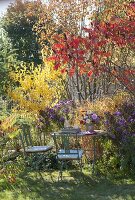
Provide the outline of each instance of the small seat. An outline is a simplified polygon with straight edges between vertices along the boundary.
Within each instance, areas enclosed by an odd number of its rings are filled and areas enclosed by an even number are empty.
[[[81,159],[83,154],[83,150],[69,150],[69,152],[65,151],[67,150],[61,149],[60,149],[57,155],[58,159],[61,160],[76,160]]]
[[[72,160],[78,161],[78,162],[80,166],[82,172],[82,162],[83,150],[79,148],[78,134],[62,133],[53,133],[52,135],[56,148],[57,159],[61,162],[61,168],[60,168],[58,180],[59,180],[59,177],[62,181],[62,173],[64,164],[67,164],[68,161],[74,161]]]
[[[54,147],[52,146],[27,146],[29,147],[25,147],[25,152],[28,153],[37,153],[46,152],[52,149]]]
[[[24,156],[27,156],[28,154],[30,155],[36,153],[34,154],[39,153],[41,153],[39,154],[45,153],[47,157],[49,155],[51,150],[52,150],[53,146],[35,146],[33,145],[31,136],[30,131],[30,126],[27,124],[23,124],[22,127],[22,133],[20,135],[20,139],[22,144]],[[40,155],[39,158],[40,160]]]

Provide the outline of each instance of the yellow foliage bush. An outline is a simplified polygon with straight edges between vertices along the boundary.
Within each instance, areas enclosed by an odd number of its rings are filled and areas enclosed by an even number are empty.
[[[43,66],[39,66],[35,68],[33,67],[35,66],[31,65],[29,70],[27,69],[25,65],[21,66],[21,70],[19,66],[15,72],[10,72],[10,76],[11,78],[14,82],[15,83],[19,84],[19,86],[14,86],[14,88],[10,86],[8,89],[8,93],[11,98],[16,102],[18,103],[20,108],[26,110],[38,112],[39,110],[43,110],[44,108],[48,106],[52,106],[56,103],[57,103],[61,96],[64,90],[64,86],[62,82],[65,77],[62,76],[59,70],[57,70],[57,71],[53,69],[53,63],[49,62],[46,62],[44,68]]]

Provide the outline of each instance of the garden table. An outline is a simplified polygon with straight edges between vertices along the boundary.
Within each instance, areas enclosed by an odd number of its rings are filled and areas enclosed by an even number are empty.
[[[96,138],[99,137],[104,136],[108,133],[106,131],[102,130],[95,130],[91,132],[89,131],[81,131],[77,133],[74,133],[73,133],[71,128],[71,132],[69,128],[68,131],[61,131],[55,132],[55,135],[60,136],[62,134],[68,134],[66,133],[70,134],[71,137],[76,137],[76,134],[77,134],[78,137],[83,137],[87,136],[92,137],[93,143],[93,150],[92,148],[93,154],[93,158],[92,169],[92,173],[94,173],[95,164],[96,158]],[[54,136],[54,133],[50,134],[53,136]],[[91,150],[86,150],[89,151]]]
[[[85,149],[85,151],[92,151],[93,152],[93,156],[92,169],[92,173],[94,173],[95,169],[95,162],[97,158],[97,152],[96,139],[102,136],[105,136],[107,134],[106,131],[102,130],[95,130],[91,132],[89,131],[83,131],[80,133],[80,137],[82,134],[82,138],[83,137],[87,136],[92,138],[93,147],[92,150],[88,149]]]

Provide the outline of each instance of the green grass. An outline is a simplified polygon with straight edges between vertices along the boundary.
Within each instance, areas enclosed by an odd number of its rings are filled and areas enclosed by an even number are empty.
[[[69,173],[63,173],[68,177],[64,177],[64,180],[60,182],[57,181],[58,172],[56,171],[50,173],[44,172],[40,173],[25,171],[18,176],[16,181],[14,184],[10,184],[4,180],[0,179],[0,200],[135,200],[135,180],[130,178],[126,179],[115,179],[111,178],[109,179],[101,177],[93,176],[88,173],[88,171],[84,171],[83,173],[73,171]]]

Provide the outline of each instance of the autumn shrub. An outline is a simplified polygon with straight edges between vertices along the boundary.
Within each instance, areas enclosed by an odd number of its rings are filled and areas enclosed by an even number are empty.
[[[106,97],[91,103],[92,102],[86,102],[81,105],[77,106],[75,118],[75,123],[79,125],[83,129],[87,128],[81,123],[80,125],[80,119],[85,111],[90,111],[96,113],[100,118],[100,123],[95,124],[95,129],[101,129],[106,130],[107,134],[106,137],[101,138],[97,141],[101,144],[100,145],[101,152],[97,152],[103,156],[99,156],[97,162],[98,170],[103,173],[114,173],[118,172],[125,173],[130,173],[134,171],[135,167],[135,110],[135,105],[132,98],[128,93],[121,91],[120,90],[117,94],[111,97]],[[92,140],[87,137],[87,143],[85,140],[85,145],[87,150],[92,144]]]
[[[134,173],[135,167],[135,113],[135,105],[133,100],[128,94],[123,92],[116,95],[112,98],[111,102],[113,102],[113,109],[108,107],[108,109],[104,110],[103,115],[102,126],[107,132],[107,137],[103,139],[102,138],[101,144],[103,148],[102,158],[99,160],[98,164],[98,169],[104,173],[120,173],[125,174]]]
[[[29,69],[27,65],[25,64],[21,64],[23,65],[17,67],[15,71],[10,72],[10,77],[14,84],[13,86],[9,85],[8,90],[8,94],[11,99],[19,105],[17,106],[23,110],[25,110],[37,113],[41,110],[45,109],[46,107],[50,107],[54,105],[60,100],[61,96],[61,93],[64,97],[64,85],[62,82],[64,79],[64,75],[63,78],[59,70],[57,71],[53,70],[54,65],[50,62],[46,62],[44,66],[39,65],[35,67],[32,63],[30,64],[29,65]]]
[[[103,158],[105,166],[106,166],[106,171],[109,167],[109,171],[112,167],[112,163],[113,165],[113,170],[120,170],[125,173],[134,172],[135,166],[135,128],[134,130],[135,124],[135,104],[132,102],[124,102],[121,106],[117,107],[117,110],[113,113],[112,114],[109,112],[105,112],[105,120],[104,122],[107,130],[108,136],[108,138],[106,142],[103,146],[104,146]],[[109,144],[109,148],[107,149],[105,144]],[[104,161],[106,160],[107,162]]]
[[[75,116],[74,119],[74,123],[79,125],[80,123],[80,119],[82,118],[82,114],[87,111],[94,112],[103,119],[104,117],[104,112],[107,112],[114,113],[116,109],[117,111],[117,107],[121,106],[124,102],[127,102],[131,100],[131,97],[129,93],[122,91],[118,91],[115,95],[109,96],[107,96],[103,98],[97,100],[93,102],[87,101],[82,102],[81,104],[77,104],[76,107],[76,109],[74,109]],[[97,129],[98,128],[105,128],[104,123],[98,123]],[[82,128],[86,128],[84,127],[82,126]]]
[[[19,135],[21,131],[21,129],[20,124],[25,123],[32,125],[30,126],[32,127],[35,120],[34,115],[32,115],[29,111],[29,113],[23,110],[23,111],[16,108],[9,109],[8,106],[10,104],[10,100],[5,100],[3,105],[2,106],[0,118],[0,167],[4,166],[6,162],[14,159],[15,160],[18,155],[20,148],[22,148],[19,139]]]
[[[60,101],[52,107],[48,107],[43,110],[41,110],[39,111],[38,120],[37,126],[38,130],[43,132],[50,133],[50,132],[58,130],[64,127],[65,118],[66,119],[71,120],[72,116],[72,112],[73,102],[72,100],[62,100]]]
[[[66,93],[64,89],[64,85],[65,75],[61,76],[60,70],[55,71],[53,68],[54,68],[54,64],[51,62],[47,62],[47,61],[43,64],[45,65],[40,65],[36,66],[32,63],[28,64],[24,63],[20,64],[14,71],[11,71],[9,75],[11,79],[13,84],[8,86],[8,94],[14,103],[14,106],[17,112],[15,113],[21,113],[21,115],[25,115],[31,118],[32,115],[33,121],[33,125],[36,127],[34,128],[39,127],[42,129],[39,134],[43,131],[45,135],[48,131],[48,129],[51,130],[53,122],[56,121],[52,116],[50,120],[49,119],[49,114],[55,105],[59,102],[61,98],[64,99],[66,95]],[[41,121],[40,116],[45,119],[44,120],[44,127],[43,130],[40,126],[42,122]],[[26,116],[27,120],[28,122],[28,119]],[[50,121],[51,119],[51,123],[49,123]]]

